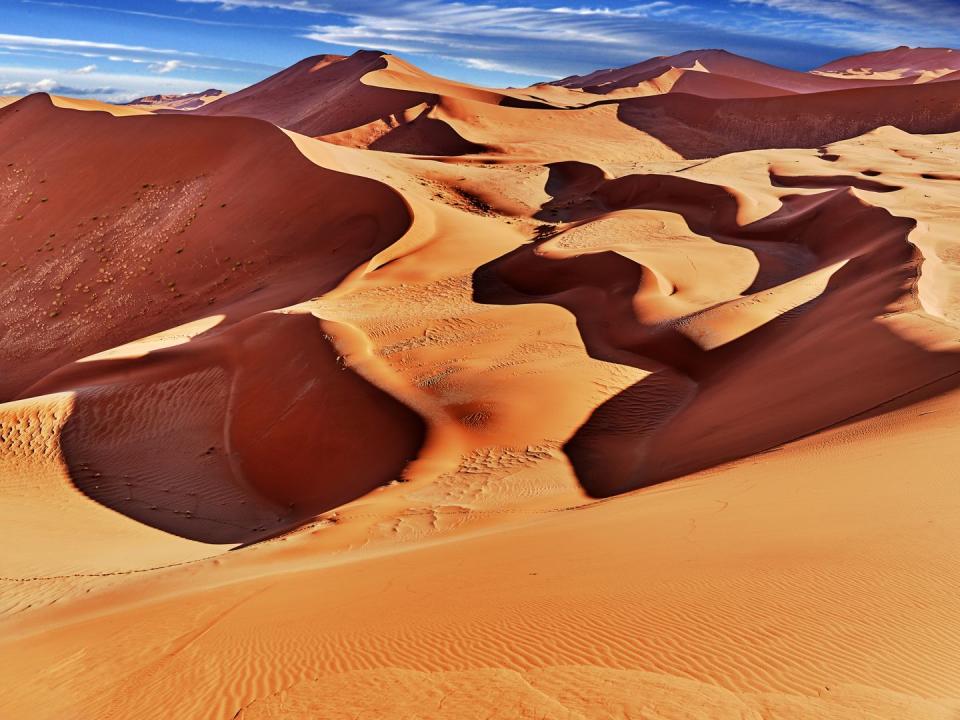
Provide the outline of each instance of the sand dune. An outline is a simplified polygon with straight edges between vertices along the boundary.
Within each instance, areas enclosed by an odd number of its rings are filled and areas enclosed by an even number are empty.
[[[816,74],[788,70],[720,50],[695,50],[669,56],[656,57],[638,64],[622,68],[599,70],[584,76],[572,76],[552,83],[592,94],[628,97],[638,91],[642,94],[660,94],[664,92],[680,92],[717,98],[760,97],[844,90],[872,84],[859,82],[857,77],[831,77],[823,67]],[[642,93],[643,88],[657,85],[658,92]],[[672,75],[679,79],[665,86],[662,81]],[[900,84],[897,78],[887,78],[887,85]]]
[[[783,147],[815,147],[854,137],[883,126],[892,126],[908,132],[925,134],[956,132],[960,127],[960,113],[957,102],[960,86],[956,81],[888,88],[871,87],[787,97],[721,100],[670,95],[626,100],[619,104],[618,115],[623,122],[656,138],[686,158],[701,158],[753,149]]]
[[[125,104],[126,106],[144,109],[152,112],[175,111],[191,111],[203,107],[212,102],[222,99],[226,95],[222,90],[214,89],[209,89],[201,92],[182,94],[163,94],[147,96],[138,98]]]
[[[34,95],[0,107],[0,359],[0,679],[0,716],[39,718],[613,718],[952,719],[960,710],[956,424],[960,419],[960,116],[944,53],[895,50],[798,74],[719,51],[698,51],[518,90],[483,89],[433,76],[378,51],[308,59],[260,83],[187,112],[157,112]],[[857,73],[868,62],[890,83]]]
[[[34,95],[0,111],[0,130],[7,139],[2,155],[4,211],[0,219],[8,235],[0,272],[7,279],[0,296],[4,341],[0,355],[9,368],[0,382],[0,396],[9,399],[24,393],[30,385],[66,363],[163,329],[214,314],[224,314],[229,323],[257,312],[309,298],[332,287],[357,266],[400,237],[410,221],[401,197],[382,184],[322,169],[304,159],[281,132],[263,123],[242,119],[197,120],[190,117],[156,116],[113,118],[104,114],[57,109],[44,95]],[[150,142],[135,159],[125,149],[142,146],[145,134]],[[341,194],[346,186],[355,189],[349,200]]]
[[[888,78],[885,82],[786,70],[715,49],[657,58],[618,70],[603,70],[521,90],[490,90],[436,78],[393,56],[366,50],[350,56],[320,56],[309,58],[249,88],[193,112],[205,115],[234,115],[261,118],[286,129],[340,145],[407,154],[447,157],[480,155],[517,161],[550,162],[566,147],[567,158],[614,163],[620,158],[611,140],[631,143],[644,161],[710,157],[731,152],[770,147],[814,147],[849,138],[888,124],[915,133],[952,132],[959,128],[956,110],[956,88],[949,73],[926,78],[938,80],[936,87],[913,87],[911,77]]]
[[[359,51],[350,57],[327,55],[308,58],[255,85],[199,110],[198,115],[235,115],[260,118],[292,131],[344,145],[422,154],[459,155],[482,151],[482,147],[463,138],[441,117],[435,117],[433,110],[445,102],[467,101],[496,106],[510,96],[523,102],[526,94],[489,91],[431,76],[395,57],[374,51]],[[543,106],[531,98],[528,103]]]
[[[902,46],[894,49],[869,53],[842,58],[819,67],[811,72],[821,75],[848,78],[889,79],[895,77],[925,81],[943,74],[960,70],[960,52],[947,48],[914,48]]]

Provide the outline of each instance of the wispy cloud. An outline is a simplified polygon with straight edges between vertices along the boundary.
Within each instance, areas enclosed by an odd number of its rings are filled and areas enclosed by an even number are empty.
[[[73,96],[102,96],[114,94],[118,90],[110,87],[79,87],[64,85],[51,78],[46,78],[33,82],[18,81],[0,84],[0,95],[25,95],[39,92]]]
[[[180,67],[183,63],[179,60],[171,59],[173,60],[167,60],[163,62],[150,64],[148,69],[158,74],[166,74],[172,72]]]
[[[955,45],[960,37],[956,29],[960,24],[960,4],[953,0],[732,0],[734,5],[749,6],[756,11],[774,12],[773,16],[758,16],[753,20],[771,36],[784,36],[792,32],[817,33],[827,42],[844,43],[867,50],[874,50],[902,44],[931,45],[936,44]]]
[[[507,63],[500,62],[479,58],[451,58],[446,58],[469,68],[484,71],[502,73],[512,75],[520,75],[525,77],[536,76],[543,76],[549,79],[558,79],[562,76],[556,75],[551,75],[539,69],[520,67]]]
[[[242,84],[214,82],[209,79],[191,79],[151,73],[137,74],[94,71],[79,75],[74,72],[16,66],[0,66],[0,94],[22,95],[37,92],[41,92],[80,97],[92,97],[111,102],[125,102],[141,96],[162,93],[178,93],[197,92],[216,86],[228,92],[241,89]]]
[[[0,48],[25,55],[38,53],[79,57],[92,59],[101,58],[109,61],[145,65],[152,64],[157,66],[156,73],[173,62],[177,63],[162,72],[166,73],[176,69],[201,70],[212,70],[228,72],[275,71],[278,67],[226,58],[209,57],[192,51],[80,39],[73,39],[0,33]]]
[[[603,3],[543,3],[538,0],[403,0],[177,0],[181,3],[209,5],[225,11],[277,10],[316,19],[300,36],[325,44],[352,48],[363,47],[432,57],[443,56],[472,69],[503,73],[510,69],[542,67],[556,75],[585,69],[597,63],[605,65],[643,60],[648,56],[704,47],[721,47],[789,66],[816,65],[834,55],[903,43],[920,44],[956,42],[960,16],[958,0],[703,0],[697,3],[668,0],[629,3],[613,0]],[[469,62],[482,59],[484,67]]]
[[[131,51],[140,53],[161,54],[167,55],[174,54],[188,56],[199,57],[199,53],[168,49],[153,48],[147,46],[62,38],[0,33],[0,44],[22,47],[57,48],[116,50]]]
[[[187,16],[161,13],[125,8],[120,8],[91,4],[60,2],[49,0],[20,0],[23,4],[62,8],[73,10],[88,10],[170,21],[183,22],[199,25],[218,27],[240,27],[294,30],[298,28],[287,25],[265,25],[261,23],[247,23],[217,20]]]
[[[900,45],[956,44],[960,22],[960,0],[700,0],[694,3],[689,0],[177,0],[155,5],[98,0],[21,0],[29,4],[87,13],[90,18],[123,14],[133,29],[175,22],[197,24],[191,31],[213,39],[232,28],[282,28],[283,35],[273,32],[261,51],[269,57],[275,42],[280,65],[310,51],[304,40],[316,42],[319,50],[370,48],[406,55],[434,70],[482,82],[510,82],[518,76],[534,81],[638,62],[652,56],[705,47],[719,47],[784,66],[806,69],[842,55]],[[171,40],[152,45],[145,38],[171,37],[170,33],[115,35],[116,18],[108,20],[98,37],[76,38],[46,37],[39,31],[34,34],[0,33],[0,51],[20,55],[85,58],[79,65],[92,61],[113,70],[119,62],[155,81],[214,76],[261,73],[279,68],[251,62],[210,56],[197,50],[208,46],[165,47]],[[56,75],[45,75],[66,85],[83,73]],[[213,41],[208,47],[230,47]],[[116,86],[107,80],[99,86]]]
[[[93,72],[97,69],[97,65],[93,64],[90,64],[76,69],[72,72],[79,74],[88,74]]]
[[[177,0],[177,2],[186,3],[215,5],[223,10],[228,11],[240,8],[267,9],[283,10],[293,12],[316,14],[325,14],[329,12],[329,4],[307,0]]]

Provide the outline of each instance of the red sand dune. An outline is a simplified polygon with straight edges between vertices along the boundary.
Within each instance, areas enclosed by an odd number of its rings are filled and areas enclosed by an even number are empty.
[[[0,157],[0,173],[4,174],[2,223],[6,237],[0,262],[0,324],[4,338],[0,355],[8,368],[0,381],[0,396],[11,400],[49,372],[74,360],[204,316],[224,314],[228,323],[264,310],[284,306],[331,289],[348,273],[401,236],[411,220],[400,196],[377,182],[320,168],[306,160],[280,131],[260,121],[166,116],[115,118],[103,113],[58,109],[43,95],[35,95],[0,110],[0,131],[5,139]]]
[[[126,105],[146,109],[154,112],[173,111],[190,111],[200,108],[225,96],[223,90],[209,89],[201,92],[184,94],[163,94],[141,97],[124,104]]]
[[[219,332],[201,336],[183,346],[156,351],[143,358],[99,360],[70,365],[33,387],[34,396],[73,389],[75,396],[72,412],[61,433],[61,452],[77,488],[93,500],[154,528],[207,543],[249,543],[274,535],[351,500],[399,476],[421,447],[424,431],[419,416],[348,368],[330,340],[330,327],[309,314],[290,315],[262,313]],[[364,453],[370,435],[377,437],[378,452],[359,468],[353,459]]]
[[[551,83],[564,87],[582,90],[587,93],[604,95],[620,90],[639,86],[674,69],[696,69],[696,71],[683,73],[681,81],[672,86],[672,92],[684,92],[711,97],[758,97],[832,91],[860,86],[855,80],[840,79],[784,69],[721,50],[695,50],[672,56],[656,57],[638,64],[622,68],[601,70],[582,76],[573,76]],[[713,84],[701,76],[704,72],[715,77]]]
[[[825,93],[769,98],[720,100],[673,95],[625,100],[619,104],[619,116],[622,121],[657,138],[684,157],[700,158],[753,149],[781,147],[814,147],[857,136],[883,126],[892,126],[911,133],[946,133],[960,130],[960,83],[946,82],[933,84],[859,88]]]
[[[205,115],[236,115],[260,118],[295,132],[346,145],[425,154],[453,155],[481,151],[482,147],[463,139],[444,121],[430,117],[430,112],[445,96],[494,104],[500,103],[507,95],[441,80],[381,52],[359,51],[349,57],[330,55],[311,57],[259,83],[197,111]]]
[[[362,717],[887,719],[947,720],[960,713],[960,557],[956,427],[960,421],[960,84],[936,75],[943,54],[897,50],[876,58],[873,76],[797,74],[718,51],[699,51],[519,90],[491,90],[437,78],[382,52],[311,58],[250,88],[189,112],[160,112],[36,95],[0,107],[0,559],[0,717],[297,719]]]
[[[236,115],[259,118],[296,132],[314,137],[328,135],[354,129],[385,117],[402,116],[404,112],[431,100],[430,94],[371,87],[360,81],[370,71],[387,67],[382,52],[362,51],[350,56],[325,55],[308,58],[250,87],[200,110],[199,115]]]
[[[849,75],[867,75],[894,72],[904,76],[918,76],[927,71],[960,70],[960,52],[947,48],[914,48],[903,46],[894,49],[841,58],[816,68],[813,73],[829,73]]]

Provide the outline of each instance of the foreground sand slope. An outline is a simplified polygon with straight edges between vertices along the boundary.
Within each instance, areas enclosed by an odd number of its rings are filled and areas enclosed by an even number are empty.
[[[375,141],[443,146],[450,130],[484,147],[483,153],[381,152],[338,136],[335,144],[245,118],[155,115],[120,118],[56,107],[39,95],[0,110],[0,190],[10,198],[2,228],[9,273],[0,452],[0,716],[45,718],[543,717],[548,718],[953,718],[960,712],[957,461],[960,288],[960,133],[922,135],[867,123],[865,135],[815,146],[804,122],[781,124],[776,148],[750,134],[690,132],[699,160],[685,160],[671,147],[621,121],[630,103],[716,103],[684,94],[565,109],[512,104],[436,79],[377,53],[304,65],[286,79],[321,73],[343,91],[377,78],[376,101],[436,94],[425,122],[398,123]],[[809,108],[854,106],[852,90],[729,102],[735,115],[740,103],[809,102]],[[951,83],[898,86],[931,101],[932,128],[950,112]],[[722,142],[759,147],[722,156]],[[142,152],[136,163],[121,151],[135,142]],[[182,203],[183,184],[201,183]]]
[[[941,467],[957,462],[950,437],[957,418],[954,394],[758,458],[590,508],[498,518],[496,533],[438,534],[438,542],[416,546],[395,543],[325,559],[323,534],[345,532],[371,510],[345,508],[339,523],[205,563],[151,575],[124,590],[109,591],[9,626],[4,650],[5,712],[46,718],[82,713],[92,717],[289,718],[388,715],[396,717],[951,718],[960,707],[957,674],[955,580],[958,508],[952,482]]]

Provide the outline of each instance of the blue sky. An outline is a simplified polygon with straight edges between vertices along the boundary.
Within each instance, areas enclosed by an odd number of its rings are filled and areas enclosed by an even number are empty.
[[[38,90],[117,101],[159,92],[189,92],[212,87],[235,91],[307,56],[322,53],[348,54],[359,48],[382,49],[401,56],[434,73],[484,85],[523,86],[536,81],[638,62],[652,56],[714,46],[791,68],[808,69],[840,56],[901,45],[960,47],[960,0],[615,0],[583,3],[563,0],[0,0],[0,94],[21,94]]]

